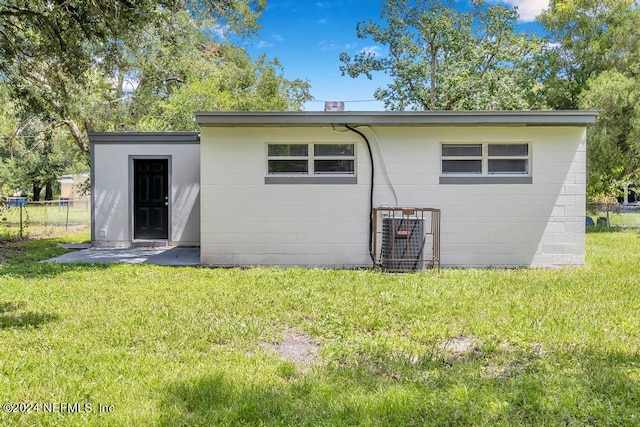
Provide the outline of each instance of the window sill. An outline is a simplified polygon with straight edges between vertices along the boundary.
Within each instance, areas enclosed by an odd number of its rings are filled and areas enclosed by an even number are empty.
[[[265,176],[264,184],[333,184],[331,185],[340,184],[357,184],[357,177],[355,176],[277,176],[271,175],[269,176]]]
[[[438,179],[440,184],[466,185],[485,184],[533,184],[532,176],[442,176]]]

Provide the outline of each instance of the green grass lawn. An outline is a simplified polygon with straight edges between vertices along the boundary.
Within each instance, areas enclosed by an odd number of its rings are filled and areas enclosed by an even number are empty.
[[[56,239],[1,246],[0,292],[0,403],[40,404],[37,413],[32,405],[8,409],[33,409],[28,413],[0,412],[0,425],[190,426],[195,425],[505,425],[640,425],[640,273],[640,233],[633,231],[588,234],[588,256],[585,268],[549,270],[447,270],[395,275],[371,271],[318,270],[261,268],[247,269],[174,268],[145,265],[52,265],[33,262],[59,252]],[[278,343],[288,331],[294,331],[319,345],[318,359],[310,365],[285,360],[261,343]],[[460,342],[472,344],[462,348],[455,347]]]
[[[640,213],[614,213],[610,215],[610,225],[613,227],[623,227],[640,228]]]
[[[22,209],[23,236],[44,236],[59,235],[67,232],[70,230],[80,230],[89,228],[91,213],[86,204],[71,207],[61,206],[60,207],[57,202],[52,204],[29,204]],[[20,208],[12,207],[0,210],[0,239],[14,238],[20,236]]]

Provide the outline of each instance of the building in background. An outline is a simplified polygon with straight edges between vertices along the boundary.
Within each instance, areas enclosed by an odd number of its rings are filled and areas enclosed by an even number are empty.
[[[88,172],[84,173],[63,175],[57,179],[60,185],[60,195],[59,200],[61,205],[65,205],[67,204],[72,207],[89,207],[90,199],[90,190],[88,182],[91,173]]]

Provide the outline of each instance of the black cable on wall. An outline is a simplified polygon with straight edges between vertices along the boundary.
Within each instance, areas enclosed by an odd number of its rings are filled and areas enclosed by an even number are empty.
[[[372,261],[375,267],[375,260],[373,246],[373,209],[374,187],[374,183],[375,169],[373,155],[370,143],[367,137],[361,132],[348,124],[345,124],[345,127],[351,131],[361,136],[365,142],[368,150],[371,167],[370,186],[369,209],[369,254]]]

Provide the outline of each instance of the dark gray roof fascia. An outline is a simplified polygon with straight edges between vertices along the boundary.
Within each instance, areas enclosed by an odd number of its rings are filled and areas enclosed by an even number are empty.
[[[228,127],[245,126],[281,126],[285,125],[306,126],[315,126],[349,124],[354,125],[397,126],[477,125],[485,125],[554,126],[558,125],[567,126],[584,126],[595,122],[597,111],[564,110],[561,111],[409,111],[337,112],[214,112],[195,112],[197,124],[205,127],[212,126]]]
[[[92,145],[99,144],[200,144],[200,136],[199,132],[88,132],[89,141]]]

